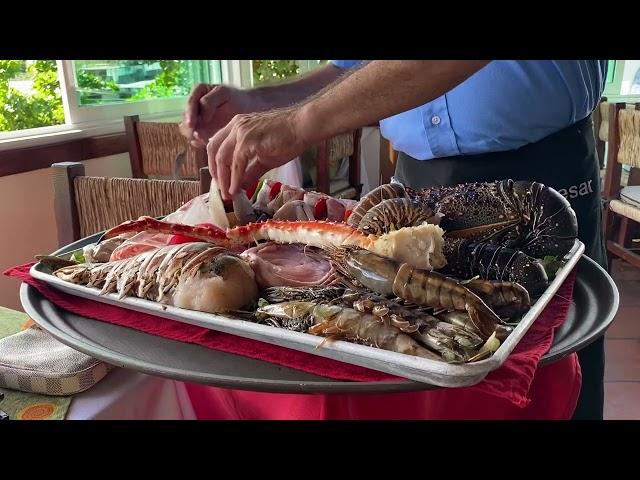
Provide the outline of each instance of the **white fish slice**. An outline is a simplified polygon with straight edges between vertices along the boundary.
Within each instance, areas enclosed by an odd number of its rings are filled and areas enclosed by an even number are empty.
[[[212,220],[213,220],[214,224],[221,228],[226,229],[230,227],[228,219],[225,211],[224,204],[221,197],[218,185],[215,179],[211,178],[211,182],[209,196],[209,208]]]

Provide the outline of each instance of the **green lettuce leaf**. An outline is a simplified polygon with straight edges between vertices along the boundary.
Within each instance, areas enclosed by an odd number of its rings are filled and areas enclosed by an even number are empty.
[[[545,256],[541,262],[546,272],[549,279],[553,279],[564,264],[564,261],[560,259],[556,256]]]
[[[82,250],[76,250],[71,256],[71,260],[80,263],[86,263],[86,261]]]

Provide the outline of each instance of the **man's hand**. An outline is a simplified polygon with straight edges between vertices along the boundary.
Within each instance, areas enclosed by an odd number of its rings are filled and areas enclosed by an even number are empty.
[[[218,182],[222,196],[226,199],[238,192],[243,187],[254,183],[266,172],[286,163],[304,152],[310,145],[299,117],[299,109],[289,108],[270,112],[239,115],[235,116],[228,125],[213,136],[207,146],[209,169],[212,175]]]
[[[268,170],[282,165],[302,153],[312,144],[375,122],[431,101],[446,93],[485,66],[490,61],[478,60],[466,61],[462,60],[412,61],[372,61],[360,69],[347,76],[339,78],[336,82],[299,106],[269,112],[237,116],[211,139],[207,147],[210,173],[217,179],[222,195],[226,198],[238,192],[241,187],[255,181]]]
[[[289,81],[282,83],[244,90],[218,85],[199,84],[193,90],[186,107],[180,129],[183,135],[191,140],[194,146],[204,147],[212,136],[223,127],[236,115],[270,110],[278,108],[285,108],[303,100],[337,79],[342,74],[342,70],[332,65],[326,65],[313,71]]]
[[[180,130],[184,136],[191,140],[193,146],[204,148],[211,137],[231,120],[236,115],[254,110],[249,95],[246,91],[219,85],[198,84],[193,90],[187,104],[183,117],[183,121],[180,125]]]

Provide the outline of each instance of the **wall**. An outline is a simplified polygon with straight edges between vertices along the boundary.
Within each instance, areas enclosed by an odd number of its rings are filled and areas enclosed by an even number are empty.
[[[35,254],[49,253],[57,249],[57,230],[55,219],[53,200],[53,185],[50,169],[41,169],[21,174],[0,177],[0,272],[15,265],[32,261]],[[86,174],[93,176],[107,176],[130,177],[131,173],[128,154],[121,154],[112,156],[89,160],[84,162]],[[0,305],[17,310],[22,310],[19,299],[19,281],[0,275]]]

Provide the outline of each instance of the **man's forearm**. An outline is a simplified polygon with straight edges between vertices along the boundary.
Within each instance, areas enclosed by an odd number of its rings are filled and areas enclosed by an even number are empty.
[[[287,107],[303,101],[309,97],[317,93],[327,86],[335,82],[345,71],[331,64],[328,64],[291,81],[255,88],[248,91],[254,101],[259,111],[264,111],[274,109]]]
[[[488,61],[372,61],[302,106],[299,112],[299,119],[308,141],[315,142],[360,127],[372,124],[390,116],[409,110],[435,99],[452,89],[488,63]]]

